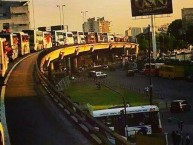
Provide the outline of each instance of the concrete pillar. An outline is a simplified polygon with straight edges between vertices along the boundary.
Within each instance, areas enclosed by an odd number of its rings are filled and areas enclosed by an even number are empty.
[[[71,58],[69,57],[67,57],[66,62],[67,71],[67,75],[69,75],[70,77],[71,73]]]
[[[52,77],[53,79],[53,75],[54,67],[53,62],[51,62],[48,67],[48,78],[50,81],[54,81],[53,80]]]

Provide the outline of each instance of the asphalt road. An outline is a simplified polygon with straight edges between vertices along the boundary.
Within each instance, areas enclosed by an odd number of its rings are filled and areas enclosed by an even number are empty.
[[[5,99],[5,103],[7,123],[9,133],[11,142],[11,145],[91,145],[91,143],[71,124],[68,120],[64,118],[62,123],[58,121],[54,115],[49,110],[45,105],[43,101],[47,101],[38,96],[34,88],[35,84],[32,73],[34,64],[37,57],[37,53],[27,59],[20,63],[12,73],[10,77],[6,88]],[[60,114],[55,113],[59,116]]]
[[[157,94],[158,98],[153,98],[158,102],[160,103],[160,111],[163,129],[164,132],[168,133],[169,145],[172,144],[171,141],[171,132],[174,130],[179,130],[177,123],[173,122],[169,123],[168,120],[169,117],[174,117],[184,122],[184,124],[182,134],[185,135],[186,133],[190,133],[190,136],[193,142],[193,89],[193,83],[187,82],[184,80],[174,80],[166,79],[158,77],[152,77],[153,91],[156,95]],[[107,71],[109,77],[106,82],[110,82],[110,83],[115,85],[125,87],[123,88],[130,89],[139,90],[143,91],[145,87],[149,86],[149,77],[142,74],[137,73],[134,77],[127,77],[125,71],[119,70],[117,70],[114,72]],[[176,113],[170,113],[169,109],[170,103],[173,99],[186,99],[192,106],[192,110],[188,112]]]

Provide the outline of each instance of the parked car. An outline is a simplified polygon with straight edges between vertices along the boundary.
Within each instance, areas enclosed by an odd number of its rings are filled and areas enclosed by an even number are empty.
[[[95,72],[95,73],[94,77],[99,78],[103,78],[107,77],[107,74],[104,73],[100,71],[99,71]]]
[[[126,71],[126,75],[131,77],[134,76],[135,72],[134,71],[129,69],[129,70]]]
[[[171,113],[176,112],[190,111],[191,109],[191,105],[189,104],[188,103],[186,100],[174,100],[171,102],[170,111]]]

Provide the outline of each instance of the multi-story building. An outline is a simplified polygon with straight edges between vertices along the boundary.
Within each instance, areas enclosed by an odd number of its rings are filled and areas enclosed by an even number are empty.
[[[9,29],[9,30],[14,32],[19,31],[30,28],[29,7],[28,5],[29,1],[19,1],[11,0],[9,1],[0,1],[0,31],[4,29]]]
[[[96,21],[95,18],[90,18],[86,21],[88,22],[84,22],[83,27],[83,31],[86,32],[96,32],[103,33],[105,32],[110,33],[110,21],[106,21],[104,18],[104,17],[100,18],[96,18],[98,19]]]
[[[128,36],[136,37],[138,34],[142,33],[141,30],[141,28],[139,27],[130,27],[129,29],[125,31],[125,35]]]
[[[184,8],[181,10],[182,14],[182,21],[183,29],[185,30],[189,27],[187,26],[193,25],[193,8]]]

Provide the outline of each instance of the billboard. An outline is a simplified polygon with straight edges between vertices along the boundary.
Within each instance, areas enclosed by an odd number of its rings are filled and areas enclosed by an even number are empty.
[[[133,17],[138,16],[152,15],[167,14],[173,13],[172,0],[131,0],[131,5],[132,15]]]

